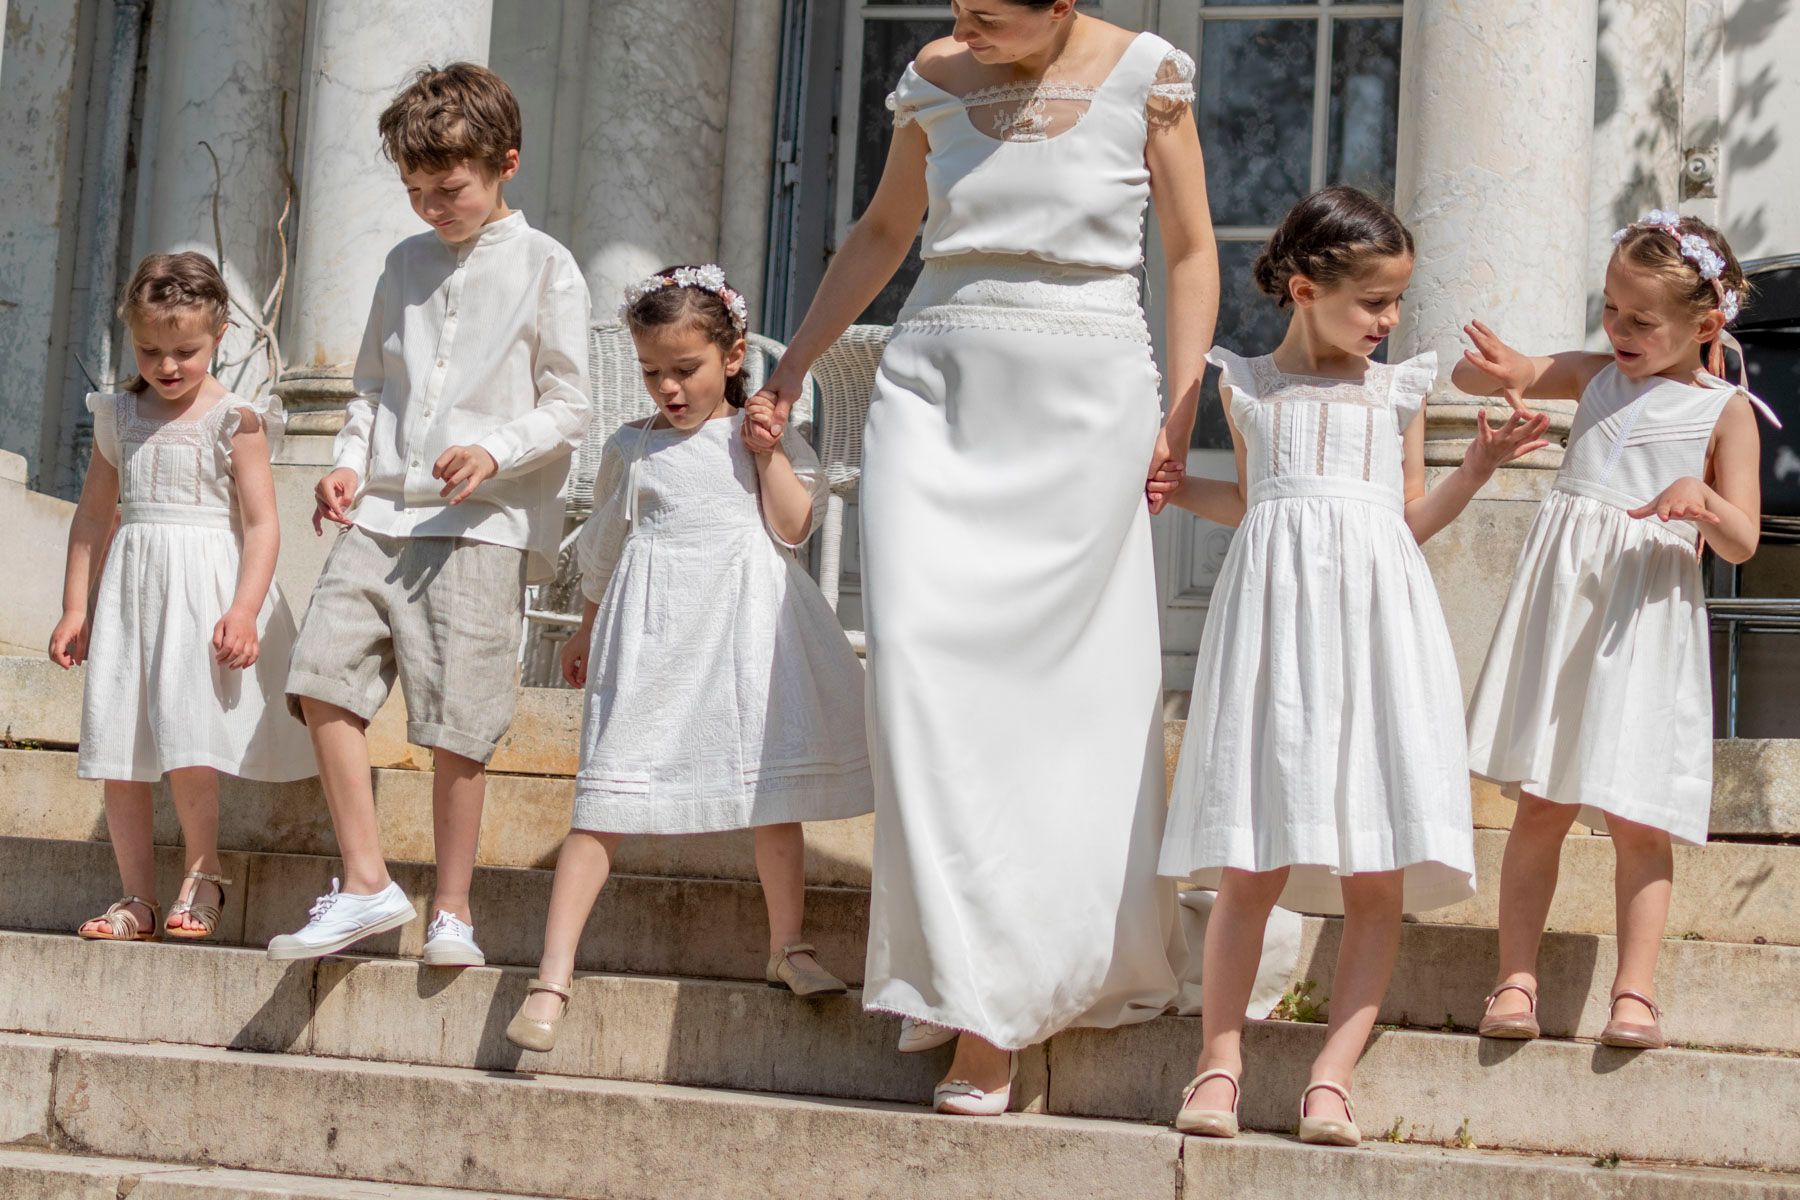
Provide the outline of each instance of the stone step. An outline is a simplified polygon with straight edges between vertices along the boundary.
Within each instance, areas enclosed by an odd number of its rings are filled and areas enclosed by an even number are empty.
[[[897,1021],[863,1015],[856,996],[807,1002],[761,984],[612,975],[580,976],[558,1048],[548,1056],[524,1053],[503,1040],[503,1027],[525,995],[528,969],[427,972],[408,962],[359,958],[281,965],[251,951],[176,945],[85,946],[71,937],[0,934],[0,960],[7,978],[56,980],[56,985],[0,999],[0,1029],[51,1035],[218,1046],[346,1059],[817,1095],[841,1099],[920,1103],[948,1061],[949,1050],[909,1058],[892,1052]],[[1800,1168],[1800,1130],[1782,1127],[1783,1115],[1800,1118],[1800,1057],[1678,1050],[1640,1056],[1564,1039],[1497,1046],[1474,1037],[1389,1029],[1377,1035],[1356,1079],[1358,1110],[1369,1129],[1400,1129],[1411,1140],[1445,1141],[1464,1132],[1489,1145],[1554,1152],[1619,1153],[1731,1165]],[[1200,1043],[1197,1019],[1167,1017],[1117,1031],[1069,1031],[1023,1053],[1015,1097],[1020,1106],[1061,1115],[1163,1121]],[[1249,1027],[1243,1119],[1253,1129],[1284,1130],[1324,1033],[1318,1025],[1270,1020]],[[1579,1110],[1546,1112],[1517,1098],[1532,1094],[1567,1096]],[[1767,1096],[1766,1117],[1728,1111],[1747,1096]],[[1741,1143],[1719,1125],[1750,1126]],[[169,997],[169,1004],[144,1005],[143,997]]]
[[[0,1149],[0,1195],[25,1200],[233,1200],[481,1200],[499,1193],[353,1180],[344,1180],[118,1158],[93,1157],[40,1150]]]
[[[1231,1142],[1200,1143],[1153,1125],[1029,1113],[984,1120],[932,1116],[920,1108],[655,1084],[319,1058],[194,1047],[0,1035],[0,1131],[57,1151],[428,1186],[587,1197],[941,1197],[953,1175],[956,1193],[1000,1198],[1106,1194],[1132,1197],[1362,1195],[1436,1200],[1446,1194],[1491,1197],[1789,1197],[1800,1195],[1800,1177],[1761,1172],[1635,1166],[1609,1157],[1619,1148],[1574,1146],[1599,1125],[1671,1127],[1665,1150],[1676,1154],[1701,1143],[1716,1157],[1732,1157],[1755,1145],[1787,1157],[1780,1131],[1751,1112],[1717,1115],[1716,1128],[1673,1128],[1680,1114],[1608,1102],[1559,1106],[1572,1119],[1545,1139],[1568,1143],[1572,1159],[1375,1142],[1349,1155],[1256,1133]],[[1585,1093],[1617,1093],[1625,1081],[1585,1072]],[[1539,1111],[1514,1092],[1508,1109]],[[1483,1142],[1481,1126],[1466,1125],[1461,1134]]]
[[[577,955],[581,969],[759,981],[765,966],[766,920],[759,886],[741,881],[617,875],[603,892]],[[1657,982],[1669,1036],[1682,1043],[1800,1053],[1800,1027],[1787,1007],[1764,998],[1784,993],[1800,974],[1800,946],[1675,938],[1665,939]],[[1496,970],[1496,942],[1492,929],[1432,922],[1405,925],[1399,961],[1379,1018],[1387,1023],[1432,1028],[1473,1028]],[[97,844],[0,838],[0,877],[34,879],[33,887],[0,890],[0,927],[62,934],[103,909],[117,893],[108,846]],[[302,856],[227,854],[224,871],[238,882],[229,890],[219,933],[221,942],[258,947],[301,924],[311,900],[329,886],[331,860]],[[1551,932],[1545,939],[1540,961],[1543,1027],[1552,1034],[1594,1036],[1604,1023],[1617,946],[1610,934]],[[493,964],[531,966],[539,956],[550,881],[548,872],[479,869],[474,891],[479,941]],[[807,929],[828,967],[854,984],[862,981],[867,929],[867,893],[849,888],[810,888]],[[1313,917],[1303,919],[1301,942],[1288,985],[1310,980],[1315,1001],[1329,998],[1342,922]],[[363,943],[364,952],[415,958],[422,952],[423,920]],[[422,914],[429,899],[430,869],[400,864],[393,872]],[[173,896],[183,870],[178,851],[164,848],[160,855],[160,896]]]
[[[1724,836],[1800,836],[1800,740],[1719,739],[1715,743],[1715,793],[1710,825],[1713,833]],[[79,739],[82,668],[64,672],[43,658],[0,655],[0,741],[68,747]],[[496,774],[573,778],[578,766],[583,694],[570,689],[518,688],[515,720],[489,768]],[[369,727],[371,760],[376,769],[430,770],[430,751],[405,742],[406,706],[398,688]],[[1472,781],[1473,816],[1477,828],[1510,828],[1513,807],[1491,783]],[[294,790],[275,787],[262,803],[288,812],[322,810],[315,782]],[[1186,723],[1177,719],[1164,724],[1165,780],[1172,777]],[[566,829],[569,789],[550,789],[552,838]],[[240,785],[241,801],[256,785]],[[309,799],[295,804],[296,794],[305,793]],[[548,852],[539,837],[537,853]]]

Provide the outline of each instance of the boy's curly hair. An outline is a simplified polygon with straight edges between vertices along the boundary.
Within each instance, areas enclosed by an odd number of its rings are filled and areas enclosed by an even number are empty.
[[[522,121],[517,99],[509,86],[495,72],[475,63],[457,62],[441,67],[425,67],[382,113],[378,124],[384,155],[403,170],[447,171],[466,159],[493,176],[505,169],[507,152],[521,147]]]

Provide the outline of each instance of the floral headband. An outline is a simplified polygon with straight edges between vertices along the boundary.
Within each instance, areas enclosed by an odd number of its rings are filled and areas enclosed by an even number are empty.
[[[653,275],[625,288],[625,300],[619,311],[621,321],[625,320],[630,309],[646,296],[669,287],[691,287],[717,295],[723,303],[735,328],[741,333],[747,331],[747,304],[742,294],[729,287],[722,267],[716,264],[707,264],[696,267],[682,267],[666,274]]]
[[[1728,324],[1740,314],[1741,300],[1737,290],[1726,288],[1721,279],[1727,264],[1724,259],[1705,238],[1695,233],[1682,233],[1679,226],[1680,213],[1654,208],[1639,221],[1616,231],[1612,237],[1615,245],[1623,241],[1633,229],[1654,228],[1675,239],[1681,256],[1693,264],[1703,279],[1711,284],[1717,298],[1719,309]]]

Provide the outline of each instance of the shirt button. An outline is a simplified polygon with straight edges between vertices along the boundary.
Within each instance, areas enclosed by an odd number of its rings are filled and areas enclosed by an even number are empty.
[[[446,360],[440,358],[437,362],[437,367],[442,368],[446,366]]]

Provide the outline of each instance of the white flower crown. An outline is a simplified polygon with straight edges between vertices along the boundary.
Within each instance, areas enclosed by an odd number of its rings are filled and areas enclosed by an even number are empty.
[[[1741,304],[1740,293],[1723,285],[1722,276],[1726,266],[1725,260],[1706,239],[1695,233],[1682,234],[1679,224],[1682,218],[1679,213],[1666,210],[1652,209],[1640,221],[1615,231],[1612,241],[1616,245],[1623,241],[1633,229],[1654,228],[1674,238],[1681,256],[1693,264],[1702,278],[1712,286],[1718,301],[1718,307],[1728,324],[1739,315]]]
[[[620,322],[626,321],[630,309],[646,296],[669,287],[691,287],[717,295],[724,304],[735,328],[741,333],[747,331],[747,303],[740,293],[729,287],[722,267],[716,264],[706,264],[698,267],[682,267],[666,274],[653,275],[625,288],[625,299],[619,310]]]

